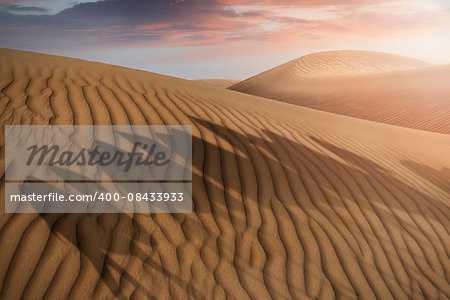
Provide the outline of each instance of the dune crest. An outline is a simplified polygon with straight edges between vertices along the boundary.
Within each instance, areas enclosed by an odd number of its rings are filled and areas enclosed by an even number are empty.
[[[337,77],[381,73],[385,72],[405,70],[431,66],[433,65],[423,61],[393,54],[369,51],[347,50],[329,51],[314,53],[301,57],[274,69],[285,69],[290,68],[295,76],[307,78],[325,78],[339,76]]]
[[[230,89],[250,94],[321,110],[358,118],[406,127],[442,133],[450,134],[450,87],[447,82],[450,75],[450,66],[436,66],[417,60],[392,54],[363,51],[331,51],[307,55],[257,75],[233,85]]]
[[[192,81],[202,83],[204,84],[218,87],[227,88],[239,82],[239,80],[227,79],[197,79],[199,80],[194,80]]]
[[[190,124],[193,130],[193,214],[4,214],[0,216],[0,299],[75,298],[171,298],[298,299],[367,298],[394,299],[417,298],[444,299],[450,297],[450,234],[450,192],[449,188],[450,136],[350,118],[222,89],[206,87],[190,81],[115,66],[35,53],[0,49],[0,131],[8,124]],[[0,141],[1,203],[4,203],[4,137]]]

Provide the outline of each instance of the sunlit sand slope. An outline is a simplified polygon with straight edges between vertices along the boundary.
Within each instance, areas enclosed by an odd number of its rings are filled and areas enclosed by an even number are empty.
[[[312,108],[359,118],[396,125],[430,131],[450,134],[450,86],[447,81],[450,76],[450,66],[432,66],[424,62],[400,56],[384,53],[361,51],[333,51],[313,54],[302,57],[238,83],[230,88],[239,91]]]
[[[321,78],[340,77],[344,75],[355,75],[372,74],[426,67],[433,66],[426,62],[402,56],[387,53],[367,51],[347,50],[341,50],[339,51],[328,51],[315,53],[306,55],[274,68],[266,72],[262,73],[266,76],[273,72],[282,75],[285,73],[290,73],[290,76],[294,76],[304,78]]]
[[[193,124],[193,173],[194,205],[192,214],[1,214],[0,222],[0,299],[77,298],[157,298],[308,299],[357,298],[401,299],[412,298],[445,299],[450,297],[450,188],[450,136],[381,124],[313,110],[188,81],[125,68],[59,57],[0,49],[1,190],[2,204],[4,199],[4,124]]]

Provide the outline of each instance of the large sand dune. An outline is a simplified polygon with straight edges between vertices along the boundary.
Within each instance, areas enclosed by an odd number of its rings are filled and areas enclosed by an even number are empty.
[[[396,125],[442,133],[450,134],[450,86],[447,81],[450,76],[450,66],[433,66],[427,63],[413,59],[392,54],[362,51],[332,51],[308,55],[292,61],[231,86],[230,89],[312,108],[359,118]]]
[[[0,299],[49,297],[59,299],[70,297],[81,299],[92,298],[190,298],[277,299],[338,298],[397,299],[414,298],[445,299],[450,297],[450,136],[366,121],[309,109],[188,81],[125,68],[59,57],[2,49],[0,53],[1,195],[4,200],[4,124],[193,124],[193,166],[194,212],[190,214],[14,214],[1,214],[0,222]]]

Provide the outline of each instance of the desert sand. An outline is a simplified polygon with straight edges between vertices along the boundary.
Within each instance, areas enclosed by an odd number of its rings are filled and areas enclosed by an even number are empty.
[[[0,214],[0,299],[77,298],[122,298],[145,299],[150,297],[180,299],[194,298],[283,299],[333,298],[394,299],[418,298],[443,299],[450,297],[450,136],[442,134],[394,126],[311,109],[166,76],[104,64],[34,53],[3,49],[0,53],[1,197],[4,206],[4,124],[193,124],[193,214]]]
[[[251,94],[312,108],[363,119],[412,128],[436,132],[450,134],[450,107],[449,103],[450,87],[447,80],[450,76],[450,65],[442,66],[434,66],[425,62],[392,54],[366,51],[329,51],[307,55],[284,64],[233,85],[231,89]]]
[[[218,87],[227,88],[239,82],[239,80],[227,79],[200,79],[196,80],[192,80],[196,82],[205,84]]]

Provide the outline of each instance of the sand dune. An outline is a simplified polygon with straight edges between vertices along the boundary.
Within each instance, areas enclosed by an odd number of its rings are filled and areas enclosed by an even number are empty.
[[[193,80],[193,81],[209,85],[219,87],[226,88],[238,83],[239,81],[240,80],[226,79],[201,79],[197,80]]]
[[[328,51],[315,53],[303,56],[255,76],[251,78],[254,78],[266,76],[268,78],[271,73],[281,76],[293,76],[303,78],[321,78],[340,77],[350,75],[358,75],[382,73],[386,72],[412,69],[433,66],[426,62],[402,56],[387,53],[367,51],[349,50],[342,50],[340,51]]]
[[[446,82],[450,75],[450,66],[434,66],[414,59],[383,53],[360,51],[332,51],[309,55],[302,57],[233,85],[230,89],[312,108],[359,118],[401,126],[442,133],[450,134],[450,85]]]
[[[0,215],[0,299],[31,298],[131,298],[235,298],[278,299],[339,298],[396,299],[415,298],[444,299],[450,297],[450,175],[450,136],[371,122],[319,111],[146,72],[79,60],[3,49],[0,53],[0,121],[3,137],[5,124],[193,124],[193,168],[194,212],[190,214],[18,214]],[[4,198],[4,137],[1,142],[1,204]]]

